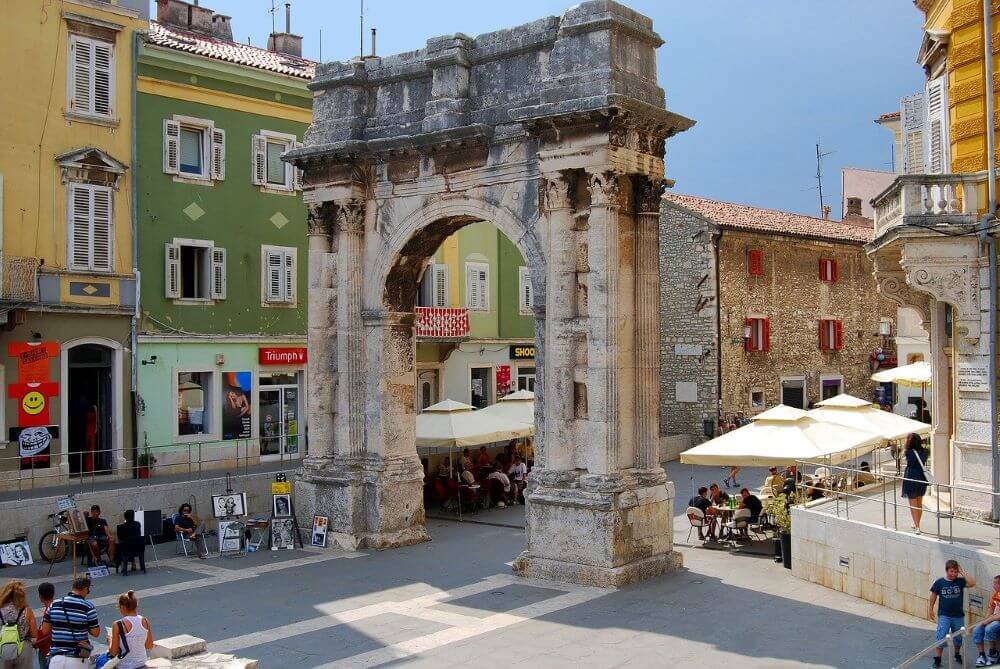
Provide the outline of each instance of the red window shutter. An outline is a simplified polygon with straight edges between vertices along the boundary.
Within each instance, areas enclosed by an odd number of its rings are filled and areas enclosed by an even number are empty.
[[[837,262],[834,258],[830,260],[831,268],[831,281],[835,283],[838,279],[838,271]]]
[[[769,319],[762,319],[762,351],[767,352],[770,350],[770,336]]]
[[[818,277],[820,281],[825,281],[825,258],[819,258],[818,265]]]
[[[825,337],[826,330],[825,325],[827,321],[820,319],[818,323],[818,346],[821,351],[826,350],[826,335]]]
[[[744,338],[744,345],[745,351],[749,352],[753,350],[753,319],[747,318],[745,321],[745,327],[749,329],[749,336]]]
[[[834,336],[833,349],[839,351],[842,347],[842,321],[834,321]]]
[[[748,274],[751,275],[758,276],[763,274],[762,251],[758,249],[752,249],[748,251]]]

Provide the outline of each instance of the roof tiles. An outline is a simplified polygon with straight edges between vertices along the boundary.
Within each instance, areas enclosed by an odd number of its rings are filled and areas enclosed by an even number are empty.
[[[313,79],[316,63],[307,59],[269,51],[258,47],[182,30],[153,21],[151,21],[148,42],[154,45],[186,52],[219,60],[307,80]]]
[[[688,195],[668,193],[662,197],[668,202],[678,205],[704,217],[723,228],[755,232],[837,241],[860,244],[869,242],[873,237],[873,227],[870,220],[858,217],[847,223],[792,213],[761,208],[748,205],[724,202]]]

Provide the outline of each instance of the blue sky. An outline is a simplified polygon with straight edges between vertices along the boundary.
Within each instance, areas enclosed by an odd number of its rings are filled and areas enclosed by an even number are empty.
[[[659,83],[666,89],[668,108],[697,120],[696,127],[667,143],[667,171],[679,192],[811,214],[819,212],[815,178],[815,143],[832,153],[824,159],[824,191],[836,217],[839,213],[839,172],[844,165],[890,170],[890,134],[872,122],[881,113],[897,110],[899,97],[923,89],[923,75],[915,60],[921,37],[922,14],[907,0],[630,0],[626,4],[650,17],[666,43],[658,52]],[[378,53],[387,54],[421,48],[430,36],[462,32],[471,36],[562,12],[573,3],[568,0],[477,0],[366,0],[366,25],[378,28]],[[304,36],[304,55],[318,59],[321,29],[323,60],[343,60],[358,55],[360,0],[292,0],[292,31]],[[202,0],[201,4],[233,17],[234,39],[263,46],[271,29],[270,0]],[[276,0],[279,30],[284,24],[284,0]]]

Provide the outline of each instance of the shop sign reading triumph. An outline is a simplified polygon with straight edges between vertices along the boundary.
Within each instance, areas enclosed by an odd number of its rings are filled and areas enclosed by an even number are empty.
[[[535,346],[532,344],[519,344],[509,346],[509,356],[511,360],[526,360],[535,358]]]

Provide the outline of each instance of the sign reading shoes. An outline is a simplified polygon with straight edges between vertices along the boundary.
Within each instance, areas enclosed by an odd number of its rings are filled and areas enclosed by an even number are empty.
[[[535,346],[530,344],[521,344],[519,345],[511,345],[509,348],[509,357],[513,360],[535,359]]]
[[[259,364],[264,365],[294,365],[305,364],[307,361],[307,348],[303,347],[298,347],[278,348],[268,347],[266,348],[259,348]]]

